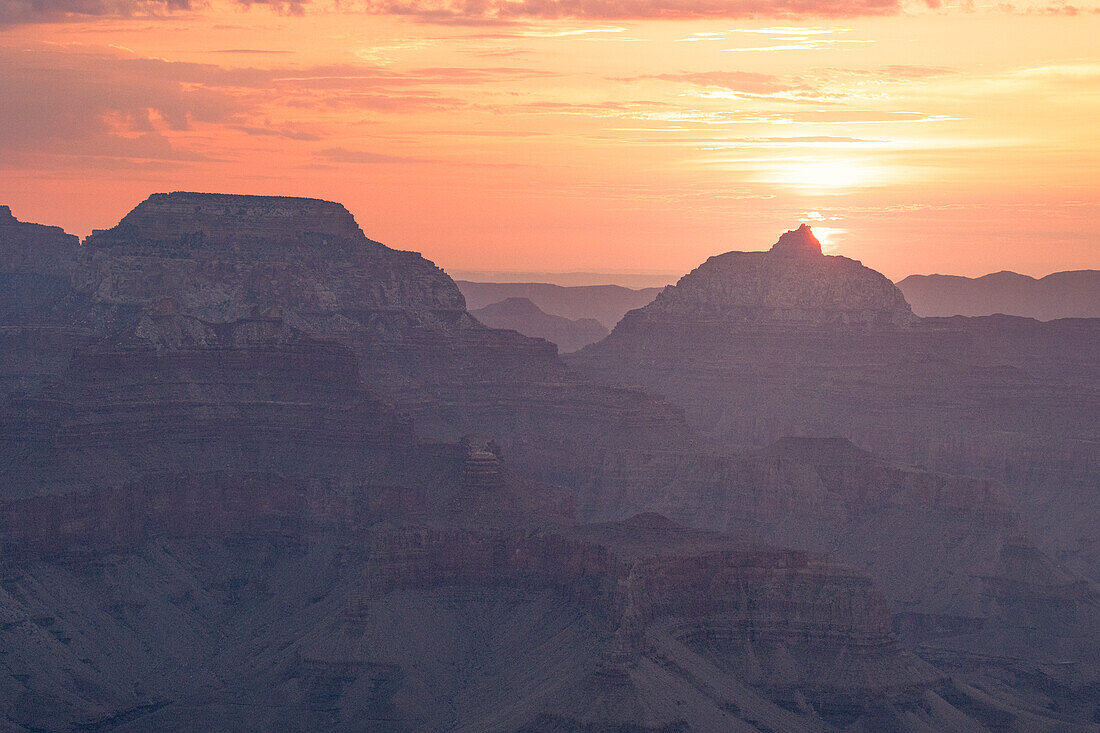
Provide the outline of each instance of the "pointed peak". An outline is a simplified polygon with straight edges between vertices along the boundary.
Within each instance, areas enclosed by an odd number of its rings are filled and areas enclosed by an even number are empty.
[[[803,223],[798,229],[787,231],[773,246],[770,251],[774,253],[800,255],[811,254],[822,255],[821,244],[812,231],[809,225]]]

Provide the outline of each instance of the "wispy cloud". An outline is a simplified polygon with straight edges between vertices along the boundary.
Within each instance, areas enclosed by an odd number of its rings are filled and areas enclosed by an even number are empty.
[[[528,19],[562,19],[575,18],[609,20],[652,19],[754,18],[851,17],[897,13],[900,8],[899,0],[786,0],[779,4],[772,0],[368,0],[367,7],[370,12],[410,16],[426,22],[444,22],[466,19],[509,21]]]
[[[325,161],[361,165],[425,163],[432,162],[426,159],[409,156],[398,156],[360,150],[352,150],[341,147],[335,147],[317,151],[314,156]]]

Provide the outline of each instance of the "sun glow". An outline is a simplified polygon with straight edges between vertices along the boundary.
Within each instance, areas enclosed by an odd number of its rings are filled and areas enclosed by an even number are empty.
[[[779,162],[773,169],[773,173],[767,178],[771,182],[807,190],[824,193],[870,185],[880,178],[880,171],[870,167],[860,161],[851,159],[817,159],[815,160],[790,160]]]
[[[847,233],[847,229],[831,227],[821,227],[814,224],[812,228],[813,233],[822,245],[822,252],[826,254],[832,254],[837,251],[838,241]]]

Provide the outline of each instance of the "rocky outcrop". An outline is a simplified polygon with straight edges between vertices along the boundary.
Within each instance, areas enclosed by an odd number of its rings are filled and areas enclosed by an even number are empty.
[[[29,275],[65,277],[76,254],[77,238],[64,232],[60,227],[45,226],[38,224],[22,222],[15,218],[8,206],[0,206],[0,272],[6,276],[19,275]]]
[[[37,326],[70,327],[77,318],[75,310],[79,302],[68,281],[77,252],[78,241],[76,237],[65,233],[61,228],[21,222],[12,215],[9,208],[0,206],[0,338],[13,333],[15,329],[33,325]]]
[[[514,330],[531,337],[541,338],[556,344],[561,353],[571,352],[602,339],[610,333],[599,322],[592,319],[571,320],[544,312],[527,298],[512,297],[471,311],[471,315],[490,328]]]
[[[168,299],[183,313],[209,322],[228,322],[247,316],[255,308],[281,307],[292,324],[316,335],[329,335],[342,327],[365,336],[385,334],[386,329],[435,328],[443,331],[477,327],[466,314],[461,292],[443,272],[417,254],[392,250],[366,238],[343,205],[312,199],[183,193],[155,194],[130,212],[115,228],[93,233],[84,244],[82,267],[75,280],[76,288],[92,292],[98,305],[145,307]]]
[[[821,256],[805,229],[787,233],[770,253],[730,253],[712,258],[644,308],[628,313],[608,338],[566,359],[595,380],[644,386],[685,407],[690,422],[714,441],[715,454],[687,457],[676,451],[636,451],[608,461],[577,505],[583,516],[618,516],[644,510],[659,511],[679,520],[797,547],[832,552],[866,570],[882,585],[906,639],[929,658],[987,686],[996,678],[1043,690],[1051,705],[1076,708],[1095,683],[1097,597],[1095,586],[1080,576],[1097,577],[1090,533],[1071,517],[1096,515],[1095,493],[1084,488],[1099,477],[1096,452],[1100,320],[1067,320],[1044,323],[1011,317],[924,319],[912,317],[896,287],[851,260]],[[835,437],[841,436],[896,465],[873,460]]]
[[[1043,323],[1011,317],[923,319],[913,317],[899,290],[880,275],[847,258],[818,255],[807,227],[787,234],[770,252],[733,252],[711,258],[644,308],[628,313],[608,338],[569,357],[568,362],[599,381],[643,385],[686,407],[692,423],[727,445],[763,445],[787,435],[845,436],[881,455],[930,468],[1009,479],[1006,460],[1038,449],[1068,456],[1074,442],[1092,443],[1100,427],[1091,405],[1097,401],[1100,320],[1082,319]]]
[[[737,454],[686,455],[673,451],[631,451],[608,459],[578,503],[581,516],[621,517],[639,511],[657,511],[686,523],[770,543],[831,553],[869,574],[887,596],[896,628],[912,650],[958,678],[985,688],[1007,684],[1016,689],[1030,689],[1041,704],[1088,718],[1088,701],[1100,672],[1094,661],[1100,652],[1094,630],[1100,622],[1100,596],[1094,584],[1041,551],[1016,512],[1004,499],[1005,490],[990,480],[931,473],[887,464],[839,439],[786,439],[761,450]]]

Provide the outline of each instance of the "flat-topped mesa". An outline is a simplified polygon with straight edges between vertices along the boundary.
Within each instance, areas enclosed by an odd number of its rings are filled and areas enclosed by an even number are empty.
[[[11,212],[10,207],[6,205],[0,205],[0,226],[12,225],[19,223],[18,221]]]
[[[265,250],[305,247],[347,247],[377,245],[366,238],[347,209],[338,203],[308,198],[179,192],[153,194],[130,212],[114,228],[94,232],[85,243],[91,247],[110,247],[125,245],[130,248],[159,250],[240,247]]]
[[[822,255],[821,244],[808,225],[803,223],[798,229],[786,231],[771,248],[770,253],[781,255]]]
[[[318,337],[332,337],[332,331],[356,327],[348,319],[367,329],[400,331],[411,323],[433,327],[460,328],[472,322],[459,289],[442,270],[416,253],[393,250],[367,238],[344,206],[319,199],[177,192],[152,194],[111,229],[94,232],[81,248],[81,268],[73,284],[106,307],[144,307],[167,298],[177,302],[181,313],[210,322],[226,322],[245,317],[255,308],[282,307],[289,321]]]
[[[786,232],[768,252],[729,252],[714,256],[660,294],[650,305],[627,314],[616,331],[639,319],[748,326],[754,328],[767,325],[802,326],[902,327],[916,320],[903,295],[885,276],[847,257],[822,255],[820,243],[807,225]]]

